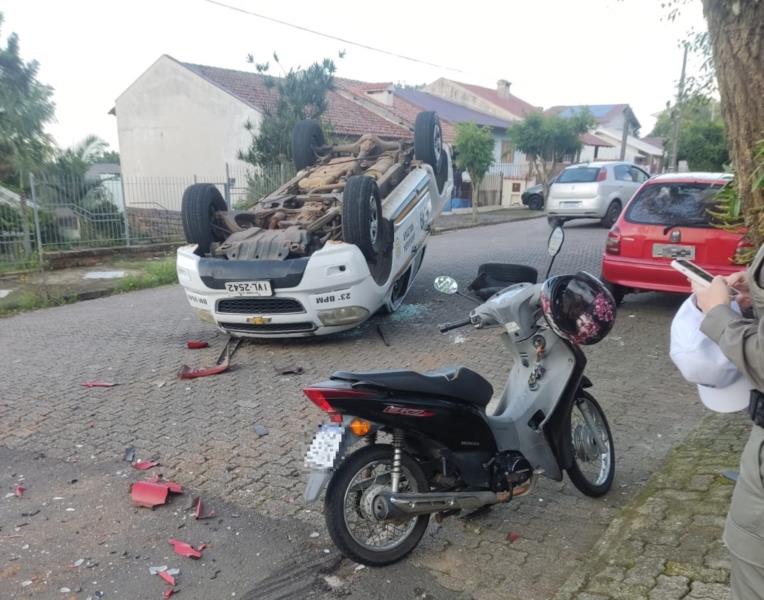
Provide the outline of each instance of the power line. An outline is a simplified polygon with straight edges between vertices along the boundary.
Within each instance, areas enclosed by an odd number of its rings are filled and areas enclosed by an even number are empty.
[[[460,73],[465,73],[459,69],[422,60],[383,49],[371,46],[304,27],[245,9],[220,2],[217,0],[205,0],[206,2],[238,12],[252,16],[275,23],[298,30],[343,43],[386,55],[391,56],[412,62]]]

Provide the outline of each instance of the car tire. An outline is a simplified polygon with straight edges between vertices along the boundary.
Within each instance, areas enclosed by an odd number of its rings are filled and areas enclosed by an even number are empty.
[[[315,164],[317,157],[317,150],[325,144],[324,134],[319,122],[316,120],[302,120],[297,123],[293,129],[292,142],[292,153],[294,166],[299,171]]]
[[[436,173],[441,165],[441,156],[444,152],[442,140],[443,138],[441,125],[437,112],[433,111],[425,111],[418,114],[415,121],[415,133],[414,138],[415,158],[430,165]]]
[[[375,180],[367,176],[351,176],[347,181],[343,192],[342,213],[343,241],[357,245],[368,261],[375,262],[384,249],[385,228],[382,216],[382,208],[379,189]]]
[[[208,253],[213,242],[224,241],[230,233],[218,223],[214,213],[221,211],[226,211],[227,207],[222,195],[215,185],[207,183],[198,183],[187,187],[182,197],[181,214],[185,238],[190,243],[197,244],[197,253],[204,255]]]
[[[542,196],[537,194],[533,194],[528,198],[527,205],[529,209],[539,211],[544,208],[544,200]]]
[[[609,229],[614,225],[617,219],[621,212],[622,208],[621,202],[618,200],[613,200],[610,204],[605,215],[600,222],[602,226]]]
[[[628,289],[626,287],[606,281],[603,281],[605,287],[609,290],[613,297],[617,306],[619,306],[623,303],[626,293],[628,293]]]

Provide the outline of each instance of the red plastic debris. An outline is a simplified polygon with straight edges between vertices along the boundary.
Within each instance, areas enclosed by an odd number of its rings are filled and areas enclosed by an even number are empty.
[[[155,474],[152,478],[147,480],[152,483],[157,483],[166,486],[170,492],[177,494],[183,494],[184,492],[182,485],[171,481],[164,480],[162,474]]]
[[[174,595],[177,591],[172,588],[167,588],[163,593],[163,598],[167,599]]]
[[[179,379],[190,379],[215,375],[222,373],[229,369],[230,361],[227,356],[221,363],[209,368],[193,369],[186,365],[182,365],[178,375]]]
[[[17,485],[15,489],[15,495],[19,497],[22,497],[26,489],[23,485]]]
[[[187,349],[201,349],[209,347],[209,343],[205,341],[197,340],[187,340]]]
[[[158,574],[163,580],[169,584],[169,585],[174,586],[176,585],[176,581],[174,577],[166,572],[167,571],[162,571],[158,572]]]
[[[148,481],[140,481],[134,483],[131,487],[130,494],[132,500],[136,505],[151,508],[155,506],[162,505],[166,503],[169,490],[168,486],[163,483],[159,483]]]
[[[186,557],[198,559],[202,557],[201,551],[205,549],[207,544],[203,544],[197,549],[193,548],[190,544],[176,539],[171,539],[167,541],[173,546],[175,553]]]
[[[89,388],[99,387],[106,388],[113,387],[119,384],[101,380],[92,380],[90,381],[86,381],[81,383],[80,385]]]
[[[132,463],[131,462],[131,466],[135,469],[140,470],[147,470],[159,465],[160,463],[156,461],[144,460],[139,460]]]
[[[211,510],[204,515],[202,502],[201,497],[197,497],[194,501],[194,513],[195,519],[200,520],[211,518],[215,516],[215,511]]]
[[[508,534],[506,539],[511,543],[513,543],[518,540],[521,537],[519,533],[513,532],[508,533]]]

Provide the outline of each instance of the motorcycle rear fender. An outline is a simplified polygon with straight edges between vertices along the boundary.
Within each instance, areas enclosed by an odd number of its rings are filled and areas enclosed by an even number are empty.
[[[348,450],[358,441],[363,438],[354,435],[348,426],[352,417],[345,417],[343,420],[344,433],[337,456],[335,469],[312,469],[309,474],[304,494],[304,500],[308,505],[316,501],[336,470],[341,465],[348,453]]]

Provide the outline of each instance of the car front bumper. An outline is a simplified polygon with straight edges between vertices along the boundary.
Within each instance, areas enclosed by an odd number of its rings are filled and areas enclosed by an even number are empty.
[[[329,334],[346,330],[359,325],[380,308],[384,301],[385,289],[376,284],[360,251],[354,244],[331,243],[308,258],[279,261],[231,261],[215,258],[202,258],[194,253],[195,245],[182,246],[177,252],[177,274],[189,303],[200,319],[213,323],[224,332],[239,337],[302,337]],[[225,284],[230,282],[265,281],[270,281],[273,294],[269,296],[252,296],[228,291]]]

